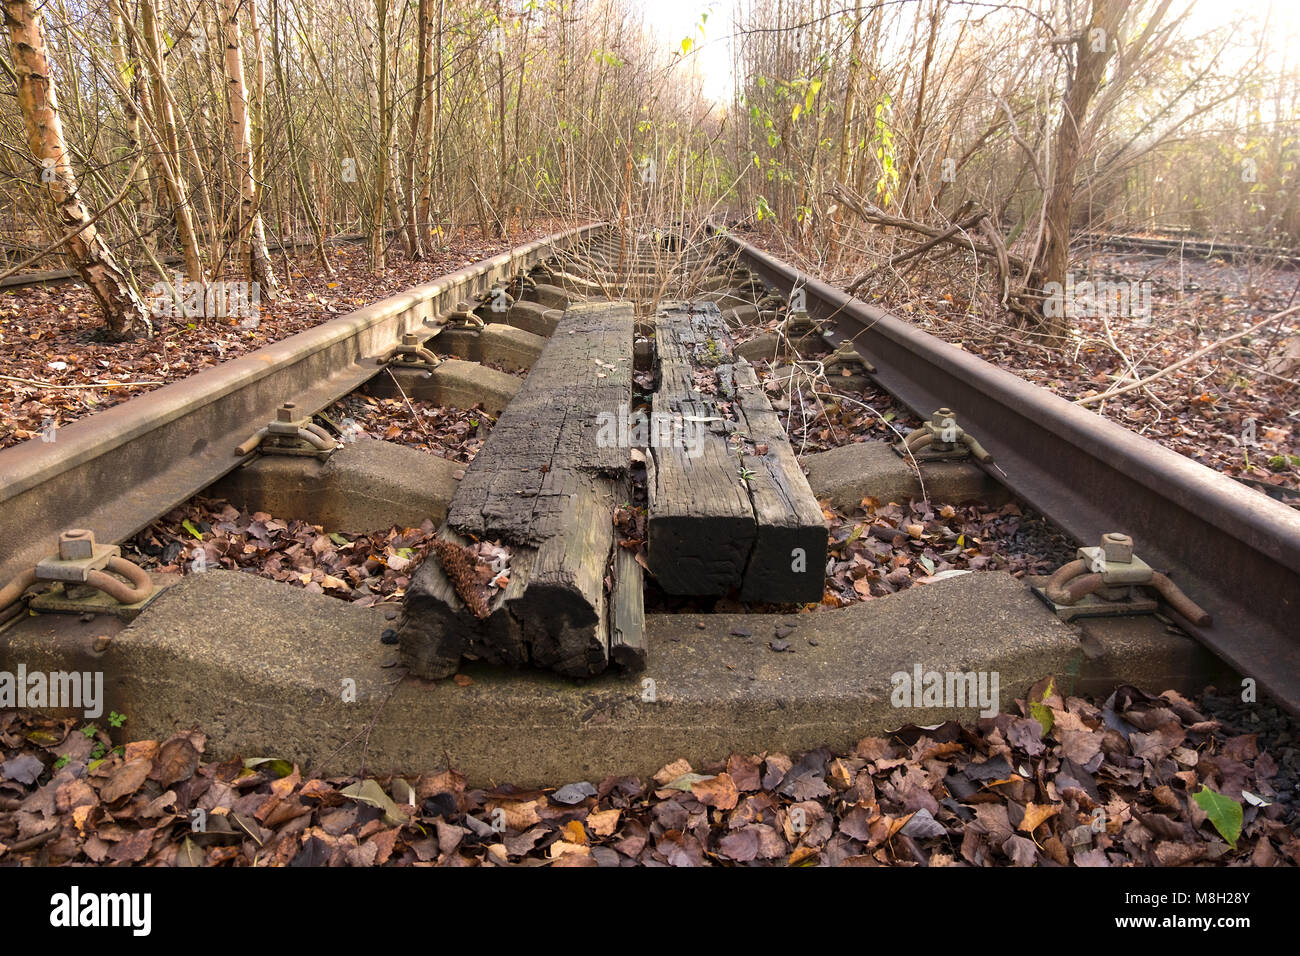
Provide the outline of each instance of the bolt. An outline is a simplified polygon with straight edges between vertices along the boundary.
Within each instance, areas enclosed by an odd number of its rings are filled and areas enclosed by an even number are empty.
[[[1133,542],[1130,536],[1120,533],[1105,533],[1101,540],[1101,547],[1108,563],[1118,563],[1127,564],[1132,562],[1133,556]]]
[[[95,544],[94,534],[91,530],[83,529],[71,529],[60,534],[59,541],[59,555],[61,560],[73,560],[89,558],[93,557]]]
[[[289,402],[285,402],[277,409],[276,420],[280,422],[288,423],[294,420],[293,414],[296,407],[295,403]]]

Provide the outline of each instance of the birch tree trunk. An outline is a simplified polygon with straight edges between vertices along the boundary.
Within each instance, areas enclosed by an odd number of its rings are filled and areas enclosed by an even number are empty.
[[[93,224],[93,217],[79,197],[77,179],[69,164],[52,70],[46,51],[37,0],[4,0],[4,18],[17,85],[17,97],[31,150],[40,165],[40,179],[47,187],[62,231],[77,230],[65,243],[71,261],[99,304],[112,338],[124,339],[151,332],[147,308],[128,283],[126,276]]]
[[[424,89],[424,109],[421,124],[421,136],[422,146],[421,165],[424,173],[418,212],[421,238],[426,247],[431,250],[435,244],[431,218],[433,181],[435,177],[434,154],[434,116],[442,113],[442,59],[444,0],[437,0],[438,6],[436,25],[432,32],[433,53],[426,56],[423,79]]]
[[[377,73],[376,100],[378,135],[375,154],[376,186],[371,227],[371,265],[376,272],[383,273],[386,267],[385,204],[389,188],[391,126],[390,122],[387,59],[388,51],[387,42],[388,0],[375,0],[375,7],[377,53],[375,59]]]
[[[254,165],[251,129],[238,19],[240,0],[221,0],[221,6],[225,46],[224,62],[227,78],[230,140],[240,187],[240,211],[238,241],[239,259],[247,265],[249,277],[259,284],[261,297],[274,301],[277,286],[265,238],[263,224],[258,205],[258,189],[254,179]]]
[[[420,146],[421,121],[425,110],[425,100],[429,93],[426,77],[429,72],[432,37],[430,6],[431,0],[418,0],[416,92],[412,107],[409,148],[406,155],[402,187],[403,209],[408,246],[414,259],[423,259],[425,255],[423,239],[418,225],[416,203],[416,171]]]

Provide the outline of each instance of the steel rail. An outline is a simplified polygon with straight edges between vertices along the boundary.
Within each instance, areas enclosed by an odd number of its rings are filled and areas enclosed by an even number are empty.
[[[451,310],[458,302],[487,292],[493,284],[598,233],[605,225],[597,223],[569,229],[519,246],[138,397],[58,429],[50,443],[35,438],[0,451],[0,583],[9,579],[56,549],[58,532],[70,527],[89,527],[103,543],[121,542],[248,459],[233,452],[237,445],[271,420],[280,404],[292,400],[303,415],[313,413],[349,393],[377,373],[381,365],[374,360],[396,346],[405,332],[418,330],[423,320]]]
[[[943,405],[955,410],[959,423],[993,453],[1003,483],[1081,543],[1095,544],[1103,532],[1118,531],[1134,536],[1136,553],[1171,575],[1180,588],[1213,616],[1211,625],[1199,627],[1171,612],[1181,627],[1296,714],[1300,712],[1300,514],[1278,502],[916,328],[901,319],[806,274],[723,231],[742,261],[769,284],[788,294],[796,287],[804,289],[809,314],[834,325],[833,342],[847,339],[876,369],[872,378],[923,419]]]
[[[1189,257],[1234,259],[1241,258],[1270,259],[1289,264],[1300,264],[1300,253],[1291,250],[1266,246],[1219,242],[1213,240],[1148,237],[1121,234],[1085,233],[1079,238],[1096,246],[1108,246],[1116,249],[1150,253],[1156,255],[1182,254]]]

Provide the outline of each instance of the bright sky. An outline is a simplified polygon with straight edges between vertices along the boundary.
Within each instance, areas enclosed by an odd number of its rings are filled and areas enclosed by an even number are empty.
[[[665,51],[680,52],[682,39],[691,37],[695,46],[684,60],[701,78],[703,93],[715,102],[729,103],[733,93],[733,71],[731,41],[736,0],[634,0]],[[1300,37],[1300,0],[1190,0],[1191,11],[1186,28],[1194,34],[1228,23],[1258,19],[1271,10],[1269,32],[1274,41],[1269,64],[1278,68],[1283,60],[1293,64],[1299,54],[1287,49],[1286,38]],[[700,19],[705,12],[708,16],[701,33]]]
[[[694,46],[685,59],[700,75],[704,94],[716,102],[729,103],[733,93],[733,76],[730,41],[734,0],[641,0],[637,4],[665,50],[680,52],[683,39],[692,38]],[[700,29],[701,14],[707,14],[707,20]]]

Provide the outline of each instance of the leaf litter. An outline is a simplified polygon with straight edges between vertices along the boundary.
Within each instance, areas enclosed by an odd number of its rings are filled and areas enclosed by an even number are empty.
[[[458,771],[372,777],[307,775],[287,761],[266,757],[205,759],[206,739],[198,730],[117,745],[98,726],[15,711],[0,713],[0,863],[177,866],[1135,866],[1157,865],[1292,866],[1300,864],[1300,829],[1294,723],[1266,701],[1246,711],[1209,691],[1195,703],[1170,690],[1156,697],[1124,684],[1102,703],[1062,694],[1045,678],[1011,711],[970,724],[908,725],[840,752],[738,754],[697,768],[683,759],[672,760],[650,779],[624,774],[539,788],[471,787]],[[1051,713],[1047,730],[1034,714]]]

